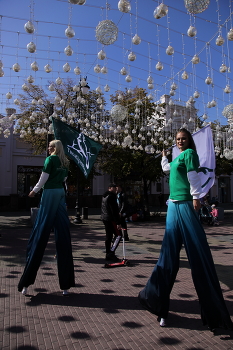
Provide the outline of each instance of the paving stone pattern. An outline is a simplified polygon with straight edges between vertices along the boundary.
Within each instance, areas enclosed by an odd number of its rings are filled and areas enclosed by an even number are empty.
[[[26,247],[31,228],[29,217],[9,214],[0,216],[0,349],[5,350],[67,350],[79,349],[96,350],[109,349],[113,350],[132,349],[174,349],[197,350],[208,349],[214,350],[233,349],[233,332],[221,330],[215,335],[202,325],[198,300],[193,284],[185,251],[181,250],[180,269],[171,296],[170,312],[166,327],[160,327],[156,317],[141,307],[137,298],[138,293],[145,285],[158,258],[165,227],[165,218],[156,217],[149,222],[128,223],[130,241],[126,243],[126,255],[131,265],[110,269],[104,268],[104,227],[98,216],[92,216],[79,225],[71,224],[71,229],[75,269],[76,287],[71,289],[69,296],[63,297],[58,284],[54,237],[52,232],[35,284],[28,289],[29,296],[24,296],[17,291],[17,285],[24,267]],[[233,215],[228,215],[219,227],[204,226],[212,252],[221,285],[229,312],[233,317],[233,238],[232,231]],[[122,258],[122,244],[118,247],[117,255]]]

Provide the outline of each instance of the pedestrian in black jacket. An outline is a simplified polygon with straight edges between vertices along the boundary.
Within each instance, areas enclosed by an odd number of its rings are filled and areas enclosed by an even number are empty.
[[[129,204],[125,194],[121,185],[117,185],[117,200],[119,211],[121,223],[122,228],[124,231],[124,237],[125,241],[129,241],[129,236],[128,236],[126,220]]]
[[[117,202],[116,189],[116,184],[110,184],[107,191],[104,194],[102,198],[101,217],[105,227],[106,235],[105,243],[106,253],[106,260],[119,261],[115,254],[115,252],[120,242],[122,237],[121,230],[119,210]],[[116,238],[112,246],[111,245],[114,234]]]

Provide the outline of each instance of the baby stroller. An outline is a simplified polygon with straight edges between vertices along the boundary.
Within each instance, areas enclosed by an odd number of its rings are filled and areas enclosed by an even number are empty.
[[[201,223],[208,223],[206,224],[211,225],[213,217],[212,216],[207,206],[203,205],[202,206],[200,210],[199,215]]]

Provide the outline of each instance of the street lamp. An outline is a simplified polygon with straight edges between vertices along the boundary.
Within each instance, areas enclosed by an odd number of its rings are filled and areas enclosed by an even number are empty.
[[[79,198],[79,180],[77,177],[77,192],[76,205],[75,207],[76,211],[76,215],[74,221],[74,223],[78,224],[82,223],[82,220],[80,215]],[[81,77],[80,76],[79,89],[80,87],[79,91],[80,95],[86,95],[88,92],[90,88],[86,81],[87,77],[81,79]],[[78,110],[79,116],[79,120],[80,118],[80,111],[81,113],[80,105],[80,101],[79,103],[77,100],[78,91],[77,93],[76,91],[75,107],[77,104],[77,103],[78,102]],[[78,124],[78,128],[77,129],[79,133],[80,131],[80,124]]]

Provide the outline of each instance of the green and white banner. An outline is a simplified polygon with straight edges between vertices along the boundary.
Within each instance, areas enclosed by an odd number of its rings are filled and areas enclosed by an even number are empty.
[[[97,156],[99,152],[102,147],[102,145],[94,141],[74,128],[67,124],[57,119],[52,118],[53,125],[55,138],[61,141],[63,145],[65,153],[68,157],[74,160],[79,167],[83,173],[86,178],[89,174],[96,160]]]

